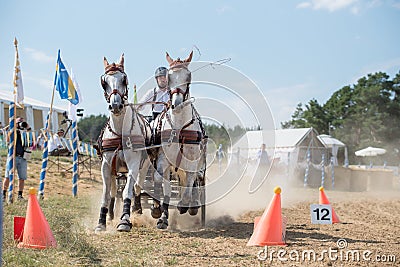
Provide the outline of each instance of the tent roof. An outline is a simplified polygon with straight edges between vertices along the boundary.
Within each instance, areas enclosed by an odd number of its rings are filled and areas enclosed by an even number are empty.
[[[294,147],[300,144],[304,139],[312,130],[312,128],[299,128],[295,129],[279,129],[275,131],[275,141],[276,147]]]
[[[24,99],[24,105],[27,106],[31,106],[35,109],[46,110],[50,108],[50,104],[48,103],[42,102],[38,100],[25,96]],[[14,98],[12,93],[8,91],[0,90],[0,100],[6,101],[7,103],[8,104],[14,101]],[[68,109],[66,108],[55,106],[53,104],[53,110],[57,111],[58,112],[63,112]]]
[[[321,141],[321,142],[325,144],[327,148],[332,148],[334,146],[341,147],[345,147],[346,145],[342,142],[337,139],[330,136],[331,135],[327,135],[323,134],[325,135],[319,135],[318,137]]]
[[[293,148],[301,144],[302,141],[312,132],[316,133],[313,128],[299,128],[295,129],[279,129],[275,130],[275,148]],[[271,140],[268,139],[271,138],[271,131],[249,131],[244,135],[233,145],[233,149],[240,147],[242,149],[259,149],[262,143],[266,143],[268,148],[270,146]]]

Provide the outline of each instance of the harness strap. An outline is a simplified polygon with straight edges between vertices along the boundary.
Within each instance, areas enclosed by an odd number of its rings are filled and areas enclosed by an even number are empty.
[[[168,130],[163,130],[161,133],[161,138],[162,142],[170,142],[186,144],[200,144],[203,138],[203,135],[201,131],[189,130],[182,130],[178,132],[178,135],[174,130],[170,129],[166,129]]]
[[[181,144],[180,142],[180,149],[176,159],[175,170],[175,172],[177,172],[179,168],[182,158],[183,152],[183,144],[185,139],[184,136]]]
[[[122,148],[122,138],[120,137],[114,137],[116,138],[112,138],[102,139],[102,147],[105,151],[107,148],[108,152],[110,150],[115,150],[119,148]]]
[[[152,112],[154,110],[157,93],[156,95],[156,87],[154,87],[153,92],[153,98],[152,103],[153,101],[152,108]]]
[[[110,120],[108,120],[107,125],[108,130],[113,134],[117,136],[119,137],[117,138],[121,138],[121,135],[115,132],[111,127],[110,122],[109,124]]]

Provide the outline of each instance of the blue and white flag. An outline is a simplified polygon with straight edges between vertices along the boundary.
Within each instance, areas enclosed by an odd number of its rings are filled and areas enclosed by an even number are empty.
[[[70,76],[66,68],[61,59],[60,54],[60,49],[58,52],[58,57],[56,67],[56,72],[54,81],[54,85],[57,91],[59,92],[61,99],[68,99],[71,103],[75,105],[79,103],[79,97],[78,93]]]

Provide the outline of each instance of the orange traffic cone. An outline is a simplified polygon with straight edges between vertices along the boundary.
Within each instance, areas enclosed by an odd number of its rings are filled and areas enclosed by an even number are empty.
[[[281,245],[285,245],[285,229],[286,223],[284,226],[281,211],[281,197],[280,199],[281,187],[275,187],[274,190],[275,195],[269,205],[266,209],[263,214],[260,218],[255,218],[255,224],[253,233],[250,239],[247,244],[247,246],[264,246]]]
[[[331,205],[324,191],[324,189],[325,188],[321,187],[319,189],[319,204],[322,204]],[[332,223],[340,223],[340,221],[333,208],[334,207],[331,207],[332,211]]]
[[[22,242],[18,243],[18,248],[32,248],[43,249],[51,247],[56,247],[57,245],[56,241],[51,230],[47,221],[41,209],[36,196],[37,190],[33,188],[29,188],[29,196],[27,210]]]

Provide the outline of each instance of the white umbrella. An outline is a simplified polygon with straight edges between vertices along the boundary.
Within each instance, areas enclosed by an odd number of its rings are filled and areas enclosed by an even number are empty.
[[[383,154],[387,153],[386,152],[386,150],[382,148],[368,147],[363,149],[362,149],[355,152],[355,155],[358,156],[364,157],[367,156],[375,156]]]

